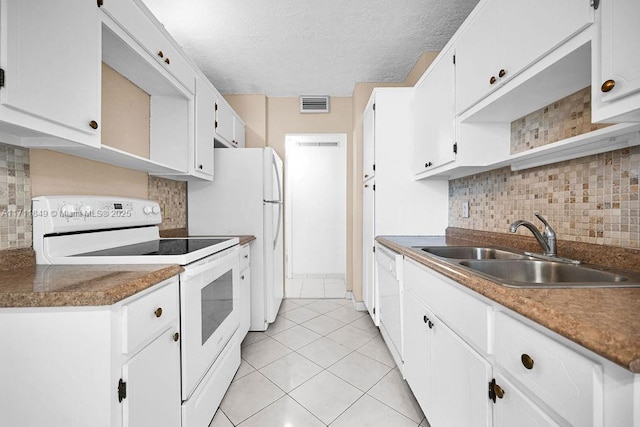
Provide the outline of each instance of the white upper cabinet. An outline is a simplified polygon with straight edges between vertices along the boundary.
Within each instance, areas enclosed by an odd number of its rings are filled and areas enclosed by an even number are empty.
[[[375,98],[373,98],[367,106],[363,115],[363,182],[374,176],[375,172]]]
[[[194,158],[193,165],[195,173],[207,175],[212,177],[214,173],[214,149],[215,127],[215,109],[216,97],[214,92],[204,80],[204,78],[198,76],[196,82],[196,124],[194,150]]]
[[[215,132],[218,138],[222,139],[225,142],[232,144],[234,140],[234,113],[231,108],[221,96],[218,96],[215,104]]]
[[[234,115],[234,140],[232,141],[237,148],[244,148],[246,143],[245,124],[238,116]]]
[[[593,22],[593,13],[589,0],[567,0],[560,2],[552,0],[540,0],[534,4],[525,0],[488,0],[482,7],[469,25],[461,34],[456,44],[456,109],[457,113],[463,112],[534,62],[589,25]]]
[[[593,76],[592,87],[593,121],[640,122],[640,54],[640,28],[637,23],[640,15],[640,3],[636,0],[608,0],[601,2],[598,19],[601,29],[600,38],[595,40]]]
[[[415,129],[414,136],[414,173],[418,174],[443,165],[455,160],[454,146],[455,142],[455,70],[453,49],[449,49],[437,62],[417,85],[412,105],[413,109]]]
[[[159,64],[182,84],[192,94],[195,90],[195,71],[182,52],[165,32],[152,14],[145,8],[139,7],[135,1],[111,0],[103,0],[100,8],[130,34]]]
[[[96,3],[79,0],[68,1],[63,5],[54,1],[22,0],[3,0],[0,4],[1,25],[0,30],[0,65],[4,73],[5,84],[0,90],[0,131],[12,134],[15,138],[5,138],[5,142],[28,146],[40,146],[39,137],[48,136],[47,144],[64,145],[74,142],[96,147],[100,145],[100,86],[100,25]]]

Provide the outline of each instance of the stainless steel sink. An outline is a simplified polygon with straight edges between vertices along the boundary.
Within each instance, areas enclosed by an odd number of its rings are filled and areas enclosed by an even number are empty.
[[[487,260],[491,259],[504,260],[521,260],[531,259],[531,257],[513,252],[496,248],[484,247],[458,246],[432,246],[428,247],[413,247],[442,258],[472,260]]]
[[[459,261],[459,264],[506,286],[514,287],[535,288],[541,287],[548,288],[616,287],[640,287],[640,274],[632,272],[617,272],[579,265],[537,260],[510,260],[494,261],[470,260]]]

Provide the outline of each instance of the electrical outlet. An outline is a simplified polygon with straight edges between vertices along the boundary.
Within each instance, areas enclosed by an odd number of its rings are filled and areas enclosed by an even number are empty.
[[[462,217],[465,218],[469,218],[469,203],[467,202],[463,202],[462,211]]]

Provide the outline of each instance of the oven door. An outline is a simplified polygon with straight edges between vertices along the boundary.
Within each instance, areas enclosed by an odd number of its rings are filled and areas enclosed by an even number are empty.
[[[239,326],[240,321],[239,280],[239,250],[237,246],[213,255],[185,267],[185,271],[180,275],[180,290],[182,347],[181,352],[182,382],[182,400],[187,400]]]

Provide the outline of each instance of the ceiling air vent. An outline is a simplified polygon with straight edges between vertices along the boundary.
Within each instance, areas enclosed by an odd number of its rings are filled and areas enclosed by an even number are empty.
[[[329,113],[329,96],[300,96],[300,113]]]

